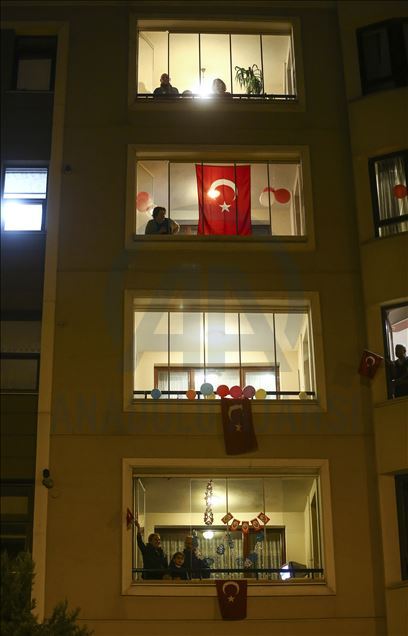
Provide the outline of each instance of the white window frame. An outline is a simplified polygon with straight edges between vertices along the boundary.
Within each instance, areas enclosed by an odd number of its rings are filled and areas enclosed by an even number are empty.
[[[269,252],[271,248],[292,251],[307,251],[315,249],[315,238],[313,218],[313,203],[310,155],[308,146],[251,146],[251,148],[240,146],[200,146],[199,150],[194,146],[163,147],[159,150],[155,147],[130,144],[128,148],[126,202],[125,245],[128,250],[140,249],[140,242],[148,249],[157,249],[159,241],[161,246],[167,245],[167,249],[174,249],[174,244],[193,242],[198,245],[210,242],[222,243],[243,242],[247,245],[254,243],[260,248]],[[208,236],[175,234],[170,237],[157,235],[135,235],[136,193],[136,163],[144,160],[152,161],[156,160],[192,163],[197,162],[221,162],[232,163],[236,161],[281,162],[299,162],[301,167],[302,195],[304,213],[303,222],[307,234],[300,236],[259,235],[243,236],[232,236],[214,235]]]
[[[314,353],[315,390],[317,395],[315,399],[289,400],[253,400],[252,405],[253,413],[276,412],[287,413],[289,408],[291,413],[303,412],[312,413],[325,411],[327,407],[326,402],[325,376],[319,296],[317,292],[289,292],[285,295],[270,292],[258,293],[254,296],[253,292],[245,292],[227,299],[224,294],[214,293],[209,297],[171,292],[167,289],[155,292],[154,296],[146,291],[126,290],[124,297],[124,338],[123,405],[124,411],[147,413],[166,412],[176,413],[181,411],[203,413],[219,412],[219,400],[133,400],[134,380],[134,310],[147,311],[188,311],[193,308],[203,311],[269,311],[279,308],[283,310],[297,307],[309,311],[311,347]]]
[[[211,469],[222,469],[227,475],[229,470],[239,471],[252,477],[262,473],[277,474],[301,471],[312,474],[318,474],[320,479],[321,541],[322,559],[325,577],[323,581],[306,582],[301,579],[293,579],[283,582],[248,581],[248,597],[286,596],[315,596],[332,595],[336,593],[334,560],[333,527],[331,508],[331,497],[329,463],[327,459],[263,459],[219,458],[215,459],[179,458],[123,458],[122,466],[122,595],[133,596],[168,596],[183,597],[192,596],[215,597],[217,594],[214,580],[199,583],[176,585],[172,582],[162,581],[154,581],[132,582],[132,531],[126,527],[126,510],[133,508],[133,478],[135,469],[140,470],[153,469],[156,475],[165,474],[167,470],[177,471],[184,474],[207,475]]]

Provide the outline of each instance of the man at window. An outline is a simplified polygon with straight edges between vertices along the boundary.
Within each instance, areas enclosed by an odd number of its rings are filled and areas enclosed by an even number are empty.
[[[155,89],[153,93],[153,97],[163,97],[174,96],[179,95],[179,90],[171,85],[170,80],[171,79],[167,73],[163,73],[160,78],[160,86]]]
[[[204,559],[199,558],[197,554],[197,549],[194,545],[193,537],[189,535],[185,537],[185,547],[183,551],[184,559],[184,566],[192,579],[197,578],[210,578],[210,570],[207,565]]]
[[[394,397],[399,397],[408,396],[408,358],[406,355],[406,348],[401,344],[397,344],[395,347],[396,360],[392,364],[391,368],[393,392]]]
[[[180,227],[178,223],[169,218],[165,218],[166,216],[166,209],[160,206],[156,206],[153,210],[152,214],[153,218],[146,224],[145,234],[175,234],[179,231]]]
[[[144,543],[141,534],[139,522],[135,521],[135,524],[137,528],[137,543],[143,558],[143,570],[142,578],[146,580],[161,579],[168,569],[168,561],[160,545],[161,541],[160,536],[156,532],[149,535],[147,544]]]

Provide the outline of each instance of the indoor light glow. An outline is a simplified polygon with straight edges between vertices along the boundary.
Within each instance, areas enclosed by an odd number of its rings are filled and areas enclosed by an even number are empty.
[[[214,189],[210,189],[207,193],[208,196],[213,199],[217,198],[220,194],[220,192],[218,190]]]
[[[13,201],[3,202],[2,211],[2,224],[5,231],[37,231],[41,230],[42,222],[42,204],[27,204]]]
[[[214,532],[211,530],[207,530],[203,532],[203,537],[208,540],[213,538],[214,536]]]

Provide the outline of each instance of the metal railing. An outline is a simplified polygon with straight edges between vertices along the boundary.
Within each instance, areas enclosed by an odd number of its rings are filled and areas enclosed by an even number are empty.
[[[209,95],[205,97],[199,94],[192,93],[187,95],[180,94],[176,95],[166,95],[154,96],[153,94],[137,93],[135,98],[138,100],[145,100],[158,102],[175,101],[179,100],[188,101],[190,100],[223,102],[238,101],[254,101],[293,102],[297,102],[298,96],[294,94],[244,94],[240,93],[236,94],[231,94],[227,96]]]
[[[208,571],[212,575],[220,574],[229,575],[233,574],[245,578],[249,578],[257,580],[280,580],[282,581],[295,578],[301,579],[322,580],[324,573],[323,568],[301,568],[292,567],[288,568],[206,568],[207,576],[198,576],[194,579],[204,580],[208,580]],[[151,580],[163,580],[163,577],[170,576],[170,572],[165,569],[132,568],[132,575],[141,574],[144,581]],[[270,575],[275,574],[279,575],[281,579],[259,579],[261,574],[266,574]],[[186,568],[181,568],[181,572],[188,575],[190,569]],[[223,577],[213,576],[212,580]],[[280,575],[286,575],[285,579]],[[145,578],[143,578],[143,574],[146,574]]]
[[[287,396],[299,397],[300,393],[304,394],[308,396],[308,398],[314,398],[316,395],[315,391],[266,391],[266,396],[276,396],[276,399],[284,398]],[[161,390],[161,396],[170,399],[170,396],[177,396],[176,400],[177,399],[188,399],[186,395],[186,391],[165,390]],[[151,396],[151,390],[134,390],[133,392],[134,398],[138,399],[138,396],[143,396],[143,399],[149,399]],[[196,391],[196,398],[206,400],[206,396],[203,395],[200,391]],[[217,396],[216,394],[216,399],[221,399]]]

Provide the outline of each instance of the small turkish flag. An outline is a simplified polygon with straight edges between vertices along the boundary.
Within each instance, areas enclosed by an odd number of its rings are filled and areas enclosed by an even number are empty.
[[[248,534],[249,532],[249,522],[247,521],[242,521],[241,525],[241,529],[244,534]]]
[[[240,454],[252,451],[257,449],[257,441],[253,427],[251,405],[251,401],[248,399],[238,400],[223,398],[221,400],[221,407],[223,420],[224,440],[226,453],[230,455]]]
[[[257,531],[261,529],[261,525],[257,518],[253,519],[252,519],[250,523],[251,523],[252,527]]]
[[[129,508],[127,508],[126,517],[127,529],[129,529],[133,523],[135,519],[134,520],[134,516],[132,513]]]
[[[229,529],[232,531],[237,531],[240,525],[240,521],[234,518],[229,527]]]
[[[211,235],[251,235],[250,165],[226,166],[219,166],[196,164],[196,170],[199,212],[198,234]]]
[[[247,610],[247,580],[217,580],[216,583],[219,606],[223,620],[241,620],[246,618]]]
[[[358,370],[358,373],[363,376],[371,379],[376,375],[377,370],[380,365],[383,358],[377,354],[366,350],[364,350],[362,356]]]

